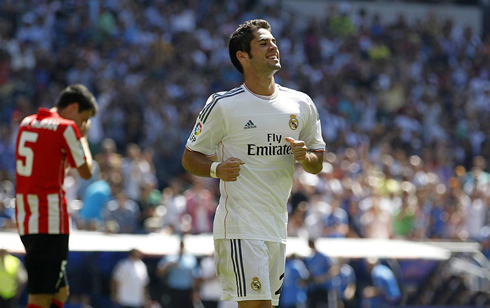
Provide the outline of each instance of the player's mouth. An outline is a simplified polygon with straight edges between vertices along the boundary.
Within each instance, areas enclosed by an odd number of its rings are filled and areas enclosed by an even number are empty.
[[[271,54],[266,57],[266,58],[271,59],[278,60],[279,58],[278,54],[274,53],[275,54]]]

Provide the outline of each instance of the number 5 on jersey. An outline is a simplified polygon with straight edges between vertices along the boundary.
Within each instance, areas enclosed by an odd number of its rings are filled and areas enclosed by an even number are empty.
[[[17,173],[22,176],[29,177],[32,173],[33,162],[34,158],[34,154],[33,150],[25,145],[26,142],[36,142],[38,138],[38,133],[24,131],[21,135],[19,141],[18,148],[18,152],[19,156],[25,157],[25,163],[22,162],[22,160],[17,160],[16,165]]]

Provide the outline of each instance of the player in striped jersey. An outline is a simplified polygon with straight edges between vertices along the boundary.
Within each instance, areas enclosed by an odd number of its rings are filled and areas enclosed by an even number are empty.
[[[86,137],[90,124],[89,118],[96,114],[97,106],[94,96],[86,87],[80,84],[67,86],[60,94],[55,107],[51,109],[39,108],[37,114],[26,117],[21,123],[17,134],[16,157],[16,216],[18,230],[26,251],[25,261],[28,274],[28,308],[46,307],[62,307],[68,296],[68,285],[65,274],[65,268],[68,256],[69,220],[63,184],[66,166],[76,168],[82,178],[89,179],[92,175],[92,157]]]
[[[223,288],[222,300],[237,301],[240,308],[277,306],[284,276],[287,215],[286,203],[291,192],[295,161],[299,162],[305,171],[315,174],[321,171],[325,144],[322,138],[319,116],[315,105],[306,94],[283,87],[275,83],[274,74],[281,68],[279,52],[269,24],[264,20],[250,20],[239,26],[229,39],[229,51],[232,63],[244,75],[245,83],[231,91],[212,94],[199,116],[187,143],[182,162],[187,171],[198,176],[219,178],[221,196],[215,217],[213,229],[215,244],[215,258],[217,273]]]

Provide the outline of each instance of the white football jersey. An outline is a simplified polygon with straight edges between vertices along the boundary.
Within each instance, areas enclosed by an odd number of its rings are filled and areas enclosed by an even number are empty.
[[[286,206],[292,187],[295,160],[289,143],[284,137],[289,137],[304,141],[309,151],[325,151],[325,145],[322,136],[318,112],[313,102],[306,94],[277,85],[275,94],[266,98],[253,93],[244,85],[229,91],[216,93],[210,96],[204,108],[200,113],[186,146],[189,150],[199,152],[208,156],[217,155],[220,162],[232,157],[238,158],[245,162],[241,167],[240,174],[236,182],[220,181],[220,191],[221,195],[215,218],[213,231],[215,239],[253,239],[285,243],[287,236],[286,228],[288,215]]]

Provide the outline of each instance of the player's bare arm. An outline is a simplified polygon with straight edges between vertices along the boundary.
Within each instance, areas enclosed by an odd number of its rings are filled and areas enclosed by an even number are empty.
[[[286,137],[285,140],[290,142],[293,153],[296,161],[300,163],[305,171],[312,174],[317,174],[322,170],[323,164],[323,151],[308,151],[304,141],[294,139],[290,137]]]
[[[89,145],[87,138],[88,132],[90,128],[91,122],[92,121],[88,120],[82,124],[79,128],[81,136],[80,140],[86,159],[86,163],[77,168],[78,171],[81,177],[86,180],[91,178],[92,177],[93,165],[93,160]]]
[[[210,157],[198,152],[191,151],[186,148],[182,160],[182,164],[185,169],[192,174],[203,177],[212,177],[210,172],[212,163],[214,162]],[[240,166],[246,163],[237,158],[231,157],[224,161],[219,163],[216,169],[216,176],[224,181],[236,181],[240,173]]]

